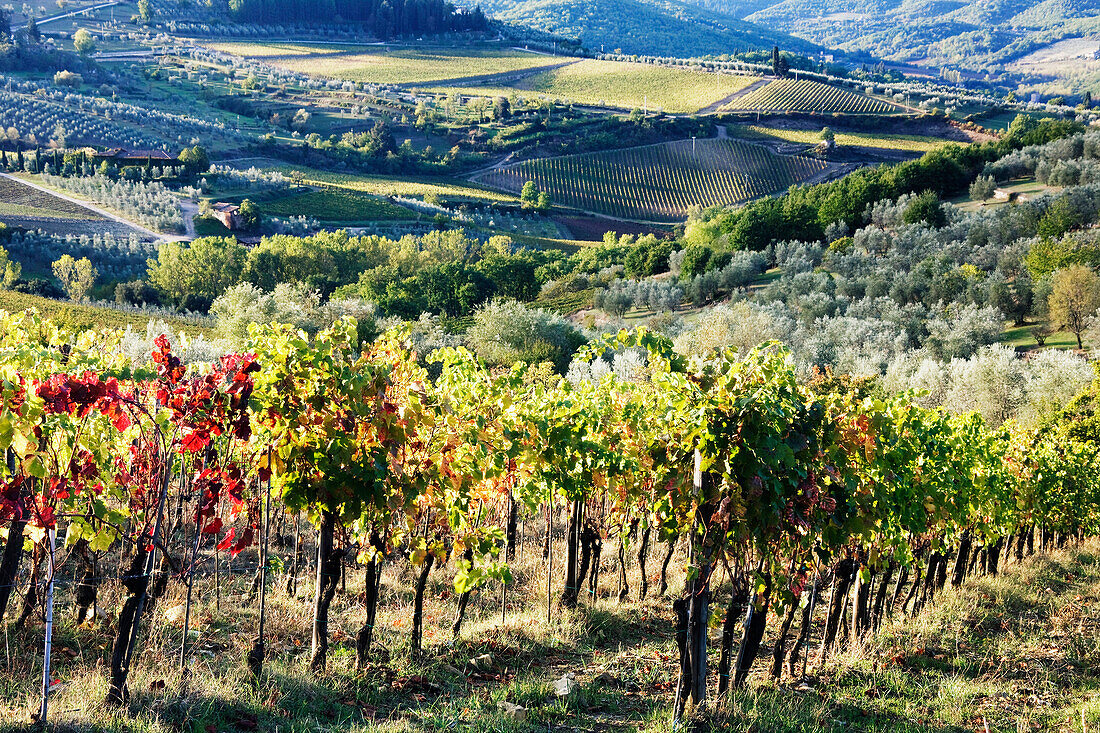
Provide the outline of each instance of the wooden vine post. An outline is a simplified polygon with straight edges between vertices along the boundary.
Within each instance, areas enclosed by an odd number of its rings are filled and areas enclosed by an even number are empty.
[[[54,609],[54,597],[56,566],[56,527],[52,527],[48,530],[49,544],[49,561],[47,587],[45,633],[43,661],[43,672],[41,694],[41,704],[38,719],[40,724],[45,725],[48,718],[48,706],[51,681],[51,668],[52,636]]]

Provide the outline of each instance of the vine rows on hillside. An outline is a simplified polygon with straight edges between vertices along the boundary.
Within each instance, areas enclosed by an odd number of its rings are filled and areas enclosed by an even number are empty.
[[[366,567],[363,619],[355,644],[359,666],[371,660],[381,567],[404,556],[417,570],[410,647],[421,651],[424,589],[432,569],[454,563],[458,635],[468,595],[492,580],[514,582],[509,569],[518,520],[557,506],[569,509],[562,606],[576,606],[602,544],[618,543],[621,568],[636,541],[641,563],[651,541],[692,546],[682,597],[673,604],[681,655],[680,705],[703,702],[712,677],[706,665],[710,605],[723,567],[732,581],[718,668],[719,693],[746,684],[771,613],[782,622],[769,670],[776,676],[802,652],[791,642],[795,612],[804,608],[802,638],[814,616],[812,588],[833,587],[819,659],[823,662],[836,640],[848,593],[853,600],[851,634],[868,634],[907,588],[915,610],[948,581],[961,582],[980,548],[986,571],[1036,537],[1072,540],[1100,532],[1100,461],[1091,439],[1053,423],[1038,428],[988,427],[977,414],[958,416],[920,407],[909,395],[881,397],[865,382],[821,373],[802,383],[785,351],[774,343],[744,354],[723,350],[702,361],[681,357],[667,340],[642,329],[611,335],[584,348],[577,358],[591,362],[628,350],[641,357],[634,375],[573,383],[521,365],[493,373],[463,349],[440,349],[421,362],[398,329],[368,343],[349,318],[313,339],[287,326],[252,327],[246,350],[205,367],[186,367],[160,336],[148,367],[133,369],[118,349],[119,333],[66,334],[32,315],[0,316],[0,519],[8,523],[8,547],[32,543],[39,559],[50,553],[52,532],[92,565],[119,543],[130,550],[110,667],[109,703],[124,703],[144,608],[163,593],[171,566],[189,586],[198,549],[206,542],[234,555],[257,543],[264,558],[272,505],[306,516],[317,529],[318,583],[313,607],[311,667],[326,667],[329,609],[345,556]],[[246,664],[255,675],[265,666],[262,592],[258,634]],[[11,589],[18,563],[0,563],[0,590]],[[620,575],[620,600],[632,592]],[[80,602],[95,603],[94,584]],[[883,606],[893,578],[894,603]],[[9,598],[0,592],[0,617]]]
[[[533,181],[540,190],[548,192],[555,204],[621,218],[660,221],[678,221],[693,206],[706,207],[738,203],[784,190],[790,186],[813,178],[828,170],[829,164],[811,157],[776,155],[763,146],[725,139],[690,140],[604,152],[530,160],[505,167],[481,176],[481,183],[518,193],[526,181]]]
[[[736,99],[726,106],[723,111],[791,112],[825,114],[831,113],[854,114],[886,114],[898,112],[899,108],[894,105],[872,97],[835,86],[807,79],[777,79]]]

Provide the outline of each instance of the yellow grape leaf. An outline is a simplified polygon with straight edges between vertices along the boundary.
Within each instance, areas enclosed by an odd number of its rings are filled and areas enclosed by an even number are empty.
[[[29,443],[25,434],[19,431],[14,431],[11,436],[10,447],[15,451],[17,455],[26,456],[29,452]]]
[[[108,550],[114,542],[114,531],[107,529],[95,535],[90,541],[88,546],[91,551],[96,552],[102,552]]]

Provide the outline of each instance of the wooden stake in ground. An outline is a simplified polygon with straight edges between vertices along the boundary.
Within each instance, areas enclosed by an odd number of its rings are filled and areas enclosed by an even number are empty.
[[[41,703],[38,722],[43,725],[47,722],[48,708],[48,699],[51,680],[51,656],[54,598],[55,558],[56,528],[51,528],[49,532],[50,550],[48,568],[46,615]]]
[[[269,473],[267,478],[266,505],[266,511],[261,507],[261,519],[263,523],[263,543],[260,555],[260,587],[258,636],[247,658],[247,665],[254,678],[258,678],[261,674],[265,656],[264,639],[264,633],[266,610],[266,570],[268,562],[269,541],[271,518],[271,478]],[[268,466],[271,466],[271,456],[269,448],[268,455]]]
[[[201,535],[202,516],[200,510],[204,497],[200,490],[196,506],[195,516],[196,520],[189,563],[187,569],[187,590],[185,604],[183,631],[180,653],[180,665],[181,671],[186,677],[186,661],[190,614],[192,601],[193,581]],[[205,458],[202,466],[205,468]]]
[[[553,496],[551,492],[549,499],[547,517],[548,515],[547,542],[547,558],[548,562],[547,571],[547,624],[551,623],[552,595],[551,591],[553,558],[552,544],[553,538]]]

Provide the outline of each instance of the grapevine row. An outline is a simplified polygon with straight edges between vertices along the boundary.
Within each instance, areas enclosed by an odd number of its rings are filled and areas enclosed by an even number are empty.
[[[724,111],[743,111],[866,114],[886,114],[898,111],[896,107],[883,101],[834,86],[807,79],[777,79],[762,87],[738,98],[725,107]]]
[[[672,605],[682,646],[678,707],[704,702],[710,682],[706,647],[716,568],[727,567],[733,580],[725,624],[744,622],[736,663],[732,655],[733,633],[723,634],[718,690],[745,685],[771,612],[782,621],[771,673],[799,655],[799,645],[788,648],[793,617],[832,585],[820,661],[836,641],[845,597],[853,595],[853,634],[867,634],[892,607],[882,603],[892,579],[895,598],[908,588],[916,608],[948,580],[961,583],[979,546],[989,570],[1036,532],[1069,540],[1100,532],[1100,466],[1094,445],[1058,428],[990,430],[977,415],[953,416],[917,405],[908,395],[878,398],[862,383],[822,374],[801,383],[785,351],[771,344],[743,356],[727,349],[701,362],[679,356],[666,339],[641,330],[604,337],[577,355],[592,362],[626,349],[646,355],[644,373],[625,381],[611,373],[598,383],[532,376],[522,363],[503,373],[490,372],[464,349],[443,349],[426,357],[439,375],[432,379],[399,330],[362,343],[354,321],[345,320],[313,339],[286,326],[253,327],[247,350],[204,368],[185,367],[162,336],[151,357],[152,369],[133,369],[119,353],[117,333],[66,334],[31,315],[0,315],[0,449],[7,457],[0,472],[0,519],[9,522],[8,547],[29,541],[48,555],[55,536],[91,563],[120,543],[131,548],[110,668],[109,703],[124,703],[143,610],[164,588],[163,566],[179,567],[183,583],[192,583],[197,551],[207,539],[232,555],[259,543],[262,589],[271,504],[305,515],[318,530],[318,550],[311,667],[322,670],[328,655],[328,614],[345,554],[366,566],[365,623],[355,641],[359,666],[370,660],[382,565],[401,553],[419,568],[410,639],[420,652],[425,580],[435,567],[454,563],[458,634],[469,593],[493,579],[508,583],[518,518],[569,506],[563,607],[579,603],[593,546],[600,540],[641,541],[640,563],[651,540],[691,544],[684,595]],[[166,507],[187,501],[185,536],[194,541],[172,545]],[[265,660],[262,593],[258,635],[246,664],[258,676]],[[14,580],[12,567],[0,565],[0,616]]]
[[[779,156],[760,146],[733,140],[709,139],[685,141],[605,152],[525,161],[492,172],[482,177],[482,183],[518,193],[526,181],[533,181],[540,190],[547,191],[555,202],[564,206],[626,218],[666,221],[681,219],[689,208],[739,203],[783,190],[794,184],[810,179],[828,169],[827,163],[805,156]]]

